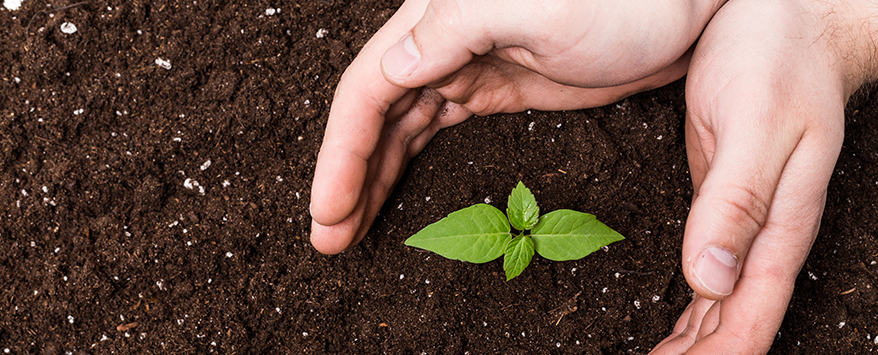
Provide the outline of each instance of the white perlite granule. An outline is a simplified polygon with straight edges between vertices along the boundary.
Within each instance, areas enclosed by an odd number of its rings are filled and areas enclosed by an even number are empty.
[[[73,24],[68,22],[65,22],[61,24],[60,28],[61,32],[65,33],[66,34],[72,34],[76,32],[77,31],[77,27]]]
[[[172,67],[171,63],[169,60],[165,60],[160,58],[158,58],[155,60],[155,64],[167,70],[170,70]]]
[[[4,0],[4,7],[11,11],[14,11],[19,9],[21,5],[22,1],[20,0]]]

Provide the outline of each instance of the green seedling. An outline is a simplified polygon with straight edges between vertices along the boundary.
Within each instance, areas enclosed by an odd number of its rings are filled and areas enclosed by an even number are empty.
[[[447,258],[476,263],[485,263],[504,256],[503,266],[508,281],[517,276],[529,265],[535,252],[548,260],[561,261],[580,259],[608,244],[625,239],[624,237],[589,214],[570,210],[558,210],[540,216],[536,199],[529,189],[520,181],[508,198],[507,217],[499,209],[487,204],[478,204],[453,212],[439,221],[429,225],[405,241],[405,245],[431,251]]]

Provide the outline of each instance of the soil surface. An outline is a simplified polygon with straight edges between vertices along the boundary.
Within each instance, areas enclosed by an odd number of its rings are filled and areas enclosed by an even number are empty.
[[[335,84],[353,56],[398,7],[398,0],[236,1],[89,0],[85,2],[25,0],[21,10],[0,10],[0,223],[0,352],[15,354],[262,354],[642,354],[667,335],[692,295],[680,271],[680,246],[692,192],[684,149],[683,124],[685,108],[682,82],[597,109],[571,112],[533,112],[477,118],[440,132],[423,153],[414,159],[363,244],[339,256],[323,256],[308,245],[310,183]],[[820,235],[798,279],[794,296],[771,353],[776,354],[858,354],[878,350],[878,279],[878,139],[878,105],[872,92],[864,92],[847,107],[847,139],[831,183]],[[506,283],[500,261],[477,265],[448,260],[401,244],[410,234],[460,208],[485,201],[504,209],[506,196],[520,179],[530,187],[545,211],[566,208],[592,213],[628,238],[578,261],[553,262],[537,257],[520,277]]]

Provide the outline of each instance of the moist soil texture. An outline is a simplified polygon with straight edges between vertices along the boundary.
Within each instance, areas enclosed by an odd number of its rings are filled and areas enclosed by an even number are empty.
[[[602,108],[568,112],[528,112],[475,118],[440,132],[410,165],[362,244],[338,256],[322,256],[308,244],[310,185],[335,85],[355,55],[401,3],[397,0],[237,1],[90,0],[83,2],[25,0],[19,10],[0,9],[0,246],[0,352],[15,354],[594,354],[646,353],[668,334],[693,295],[681,272],[681,243],[692,192],[684,146],[684,90],[682,81]],[[878,103],[869,89],[850,102],[846,112],[847,137],[831,183],[819,237],[796,282],[796,289],[771,354],[860,354],[877,350],[878,207]],[[554,263],[537,256],[521,276],[506,282],[500,260],[480,265],[453,261],[402,244],[408,236],[460,208],[483,201],[504,209],[507,195],[519,180],[530,186],[544,211],[566,208],[592,213],[628,238],[580,260]]]

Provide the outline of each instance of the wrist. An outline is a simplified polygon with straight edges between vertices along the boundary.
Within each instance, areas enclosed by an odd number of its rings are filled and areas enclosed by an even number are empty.
[[[823,39],[829,42],[829,48],[833,49],[846,81],[846,89],[848,97],[861,86],[866,83],[878,79],[878,27],[878,3],[871,0],[807,0],[818,19],[822,20],[824,35]]]
[[[860,52],[863,57],[863,65],[862,69],[864,73],[863,81],[860,84],[867,82],[872,82],[878,80],[878,2],[866,0],[859,0],[863,10],[860,14],[860,31],[863,42],[860,46]]]

